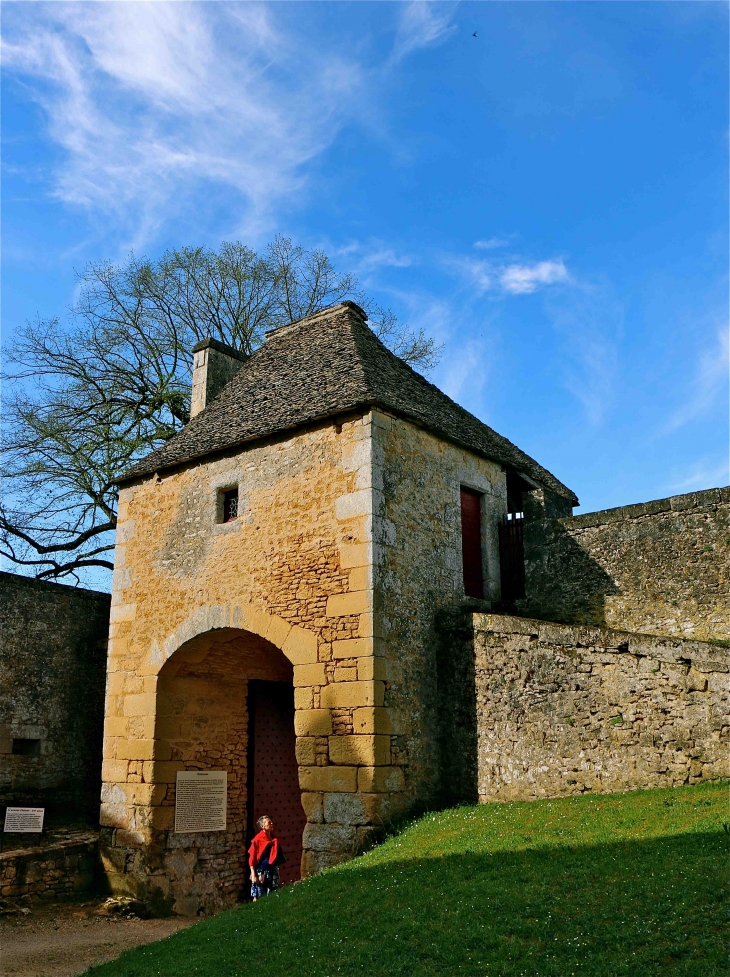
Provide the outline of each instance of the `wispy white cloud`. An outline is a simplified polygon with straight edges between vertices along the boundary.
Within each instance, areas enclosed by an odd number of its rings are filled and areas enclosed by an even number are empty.
[[[530,294],[550,285],[571,283],[572,279],[562,258],[532,262],[515,261],[508,263],[462,256],[449,256],[444,259],[444,266],[455,271],[465,278],[478,294],[495,291],[510,295]]]
[[[409,54],[420,48],[432,46],[443,42],[455,31],[453,20],[457,5],[453,3],[442,3],[435,0],[414,0],[410,2],[401,4],[401,9],[398,28],[390,61],[394,63],[401,60]]]
[[[533,264],[512,264],[502,269],[499,275],[499,283],[503,290],[511,294],[527,294],[532,293],[544,286],[568,281],[570,277],[563,261],[559,259],[538,262]]]
[[[623,327],[624,311],[609,285],[572,280],[573,288],[549,296],[546,301],[546,310],[560,341],[557,358],[560,382],[580,403],[586,420],[592,427],[604,422],[614,400],[616,383],[619,371],[619,350]]]
[[[446,350],[439,372],[439,386],[450,397],[474,413],[480,415],[484,413],[483,397],[493,358],[488,357],[486,345],[482,340],[471,339],[451,346]]]
[[[480,249],[486,250],[497,249],[504,246],[509,242],[505,239],[494,237],[486,239],[481,239],[474,242],[474,247]]]
[[[491,261],[451,255],[443,259],[443,264],[446,269],[453,272],[466,281],[469,286],[475,290],[478,295],[482,295],[495,287],[498,282],[498,277],[495,273],[495,266]]]
[[[727,460],[721,461],[715,461],[706,458],[694,463],[680,473],[675,473],[666,486],[665,491],[672,494],[724,486],[730,484],[730,465]]]
[[[362,242],[354,241],[340,247],[327,247],[328,252],[337,257],[347,257],[350,266],[356,274],[367,274],[381,268],[404,268],[413,265],[415,260],[412,255],[398,251],[395,247],[381,241]]]
[[[328,50],[326,57],[280,32],[270,8],[257,4],[139,3],[106,3],[20,4],[5,10],[3,57],[5,71],[24,78],[33,96],[46,112],[49,133],[65,154],[55,174],[54,194],[61,200],[110,217],[142,241],[161,224],[182,214],[202,185],[211,185],[207,203],[213,212],[218,205],[215,188],[237,194],[229,226],[251,228],[265,222],[272,206],[304,186],[307,163],[328,147],[345,121],[368,99],[363,69],[352,56]],[[201,224],[205,217],[205,203],[197,213]]]
[[[380,249],[365,253],[361,259],[360,266],[365,270],[371,270],[380,267],[410,267],[413,263],[413,258],[406,254],[399,254],[393,248],[383,247]]]
[[[593,427],[603,422],[613,401],[618,373],[620,341],[623,327],[623,309],[609,284],[587,281],[571,273],[563,257],[531,262],[515,256],[508,261],[459,255],[442,255],[439,259],[440,268],[457,276],[466,287],[450,297],[448,307],[451,320],[440,329],[440,341],[445,343],[444,361],[437,372],[440,384],[452,397],[469,396],[474,397],[472,409],[483,414],[483,393],[486,374],[485,363],[493,360],[497,331],[487,319],[489,314],[479,300],[485,296],[508,299],[544,291],[544,311],[556,335],[556,383],[568,390],[579,403],[586,421]],[[464,346],[456,332],[465,317],[488,328],[490,333],[489,357],[481,343]],[[499,305],[490,302],[493,316],[499,317]]]
[[[703,416],[716,405],[721,398],[727,403],[728,386],[730,381],[730,352],[727,328],[719,328],[697,358],[688,391],[683,401],[670,416],[661,433],[668,434]]]
[[[387,291],[402,307],[408,321],[415,324],[429,335],[434,337],[439,345],[455,337],[457,324],[459,320],[458,309],[448,296],[437,296],[421,288],[407,290],[390,287]]]
[[[488,382],[498,361],[498,341],[489,313],[475,312],[472,304],[459,295],[437,296],[422,287],[410,289],[391,287],[381,290],[395,301],[402,312],[402,319],[421,329],[443,347],[441,361],[429,376],[441,390],[479,417],[486,421],[489,413]]]

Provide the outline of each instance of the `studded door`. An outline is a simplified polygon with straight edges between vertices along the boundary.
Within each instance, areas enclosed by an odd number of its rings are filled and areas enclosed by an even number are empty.
[[[256,680],[249,682],[248,702],[250,722],[249,745],[249,762],[248,817],[249,841],[257,831],[256,820],[265,814],[273,819],[276,832],[288,861],[280,867],[281,884],[287,884],[300,879],[303,832],[307,821],[301,803],[295,747],[293,686],[289,683]]]

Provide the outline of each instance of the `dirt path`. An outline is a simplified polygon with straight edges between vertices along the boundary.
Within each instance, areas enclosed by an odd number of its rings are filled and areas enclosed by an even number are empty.
[[[91,901],[88,896],[77,902],[56,903],[33,909],[31,914],[5,916],[0,919],[0,977],[76,977],[92,965],[113,959],[125,950],[164,938],[196,921],[177,918],[152,920],[132,919],[97,914],[103,899]]]

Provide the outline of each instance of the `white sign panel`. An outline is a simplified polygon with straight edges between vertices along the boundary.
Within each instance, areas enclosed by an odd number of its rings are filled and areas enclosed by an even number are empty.
[[[227,772],[206,770],[204,771],[177,771],[175,818],[175,832],[206,832],[226,830],[227,787]]]
[[[4,828],[4,832],[11,833],[41,833],[43,829],[44,812],[44,808],[33,808],[7,807],[5,815]]]

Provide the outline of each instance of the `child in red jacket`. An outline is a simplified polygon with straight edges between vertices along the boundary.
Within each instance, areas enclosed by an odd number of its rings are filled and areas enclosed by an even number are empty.
[[[254,901],[275,891],[280,887],[278,866],[286,860],[278,839],[274,835],[274,824],[270,816],[264,815],[256,821],[259,832],[252,840],[249,850],[249,860],[251,884],[251,894]]]

